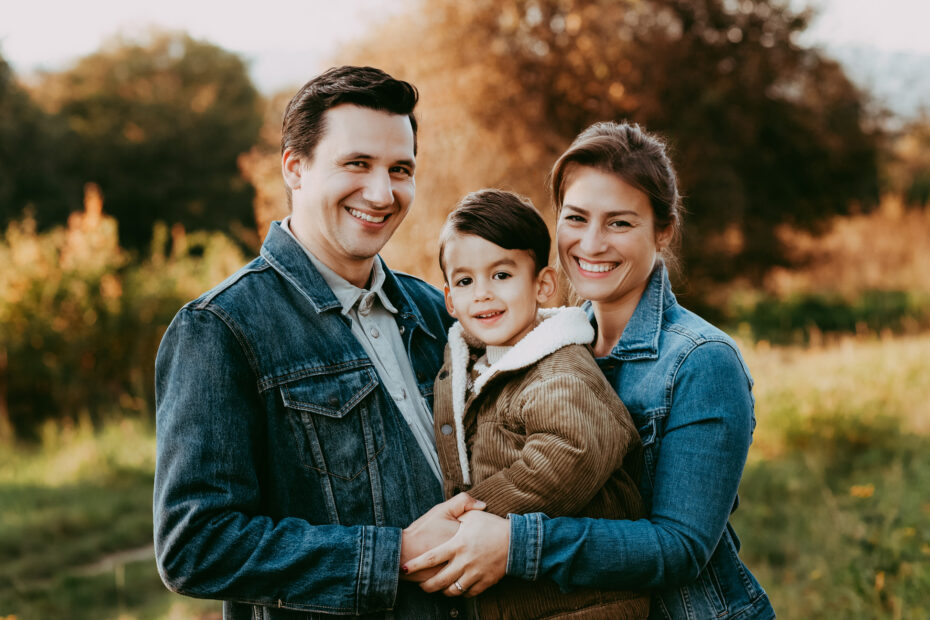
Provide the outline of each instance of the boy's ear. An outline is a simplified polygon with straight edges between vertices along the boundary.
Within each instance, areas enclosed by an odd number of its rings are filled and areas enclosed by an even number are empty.
[[[445,304],[448,314],[453,317],[456,317],[454,306],[453,307],[450,291],[449,285],[446,283],[443,288],[443,292],[444,296]]]
[[[537,304],[543,305],[550,301],[556,295],[558,288],[556,272],[552,267],[546,265],[538,274],[536,278],[536,286],[537,290],[536,297]]]
[[[281,162],[282,172],[286,185],[293,191],[301,188],[301,165],[300,157],[292,149],[288,148],[283,152]]]

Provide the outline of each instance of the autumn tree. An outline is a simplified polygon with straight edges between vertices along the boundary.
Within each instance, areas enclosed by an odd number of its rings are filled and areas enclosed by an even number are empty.
[[[72,165],[83,180],[98,183],[104,195],[106,211],[118,219],[121,245],[136,249],[150,242],[154,222],[179,223],[190,229],[215,229],[235,232],[254,228],[252,209],[253,187],[240,175],[236,159],[256,142],[261,121],[260,99],[241,58],[212,44],[182,34],[154,32],[145,40],[114,39],[98,52],[84,58],[62,73],[47,75],[35,95],[52,112],[63,117],[77,135],[80,150]]]
[[[774,231],[782,224],[811,229],[828,216],[870,206],[877,197],[877,138],[864,112],[864,98],[835,62],[797,42],[811,17],[778,0],[480,0],[466,3],[449,0],[423,2],[374,38],[345,53],[345,59],[376,64],[414,81],[422,92],[423,164],[417,182],[428,190],[427,207],[447,211],[457,198],[443,188],[472,190],[481,185],[501,185],[522,191],[545,205],[544,178],[553,161],[581,129],[598,120],[631,120],[667,137],[679,172],[687,211],[683,253],[689,279],[699,292],[736,277],[757,279],[772,265],[783,263],[786,255]],[[463,189],[453,180],[463,176],[475,183]],[[421,190],[416,209],[424,208]]]

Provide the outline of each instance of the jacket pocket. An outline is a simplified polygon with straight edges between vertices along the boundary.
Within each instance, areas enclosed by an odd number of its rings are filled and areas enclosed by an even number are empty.
[[[359,476],[384,449],[384,431],[379,409],[371,403],[377,396],[375,391],[379,384],[376,374],[370,366],[346,371],[321,373],[280,385],[280,393],[298,444],[298,451],[303,466],[321,473],[341,479],[351,480]]]
[[[664,431],[667,414],[667,409],[654,409],[644,413],[633,413],[632,416],[642,442],[644,466],[644,474],[641,478],[640,489],[644,496],[649,495],[649,501],[647,505],[651,505],[651,499],[662,436]]]

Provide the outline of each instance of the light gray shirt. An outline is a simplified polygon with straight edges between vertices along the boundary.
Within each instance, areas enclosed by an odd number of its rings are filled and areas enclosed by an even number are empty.
[[[385,272],[380,256],[375,256],[368,290],[356,287],[320,261],[301,243],[308,258],[320,274],[342,306],[342,314],[350,319],[352,332],[372,361],[387,393],[394,401],[406,422],[436,477],[442,479],[435,443],[432,414],[420,391],[395,318],[397,311],[383,290]],[[289,216],[282,221],[281,228],[299,242],[289,227]]]

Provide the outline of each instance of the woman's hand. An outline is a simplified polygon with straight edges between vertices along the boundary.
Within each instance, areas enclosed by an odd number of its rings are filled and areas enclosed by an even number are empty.
[[[465,493],[460,493],[452,498],[435,506],[421,516],[402,532],[401,553],[401,578],[408,581],[421,582],[437,573],[441,567],[436,567],[426,571],[419,572],[412,570],[406,565],[409,560],[446,542],[457,532],[460,526],[459,518],[470,510],[483,510],[485,506],[484,502],[478,501]]]
[[[447,596],[476,596],[500,580],[506,571],[510,539],[510,525],[507,520],[492,514],[479,511],[471,511],[459,517],[460,526],[457,532],[446,542],[407,562],[405,566],[410,574],[427,569],[439,570],[436,574],[421,583],[421,588],[427,592],[443,591]]]

